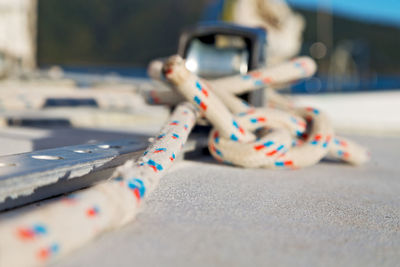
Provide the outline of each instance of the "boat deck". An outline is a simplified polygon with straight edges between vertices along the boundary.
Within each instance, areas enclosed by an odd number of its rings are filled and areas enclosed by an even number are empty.
[[[122,229],[110,232],[55,265],[59,267],[80,266],[248,266],[394,266],[400,262],[400,137],[382,137],[352,136],[360,143],[370,148],[372,159],[366,166],[356,167],[325,161],[313,167],[295,171],[277,171],[254,169],[245,169],[217,164],[208,157],[178,162],[162,180],[155,192],[149,197],[137,219]]]
[[[369,148],[372,155],[371,161],[364,166],[354,167],[330,161],[324,161],[314,167],[293,171],[276,171],[256,169],[245,169],[219,164],[207,156],[177,162],[163,179],[158,187],[143,205],[143,210],[133,222],[123,228],[105,234],[90,244],[81,248],[55,265],[59,267],[86,266],[217,266],[273,265],[278,266],[396,266],[400,260],[400,138],[393,115],[386,121],[374,113],[375,117],[363,120],[369,128],[363,131],[376,134],[393,124],[388,133],[398,137],[382,136],[350,136],[355,140]],[[165,119],[161,116],[149,127],[128,126],[133,119],[124,116],[123,125],[101,128],[96,124],[91,128],[42,128],[6,127],[0,129],[0,154],[4,155],[86,143],[94,140],[99,141],[154,136]],[[341,125],[336,110],[346,110],[341,101],[327,102],[330,98],[321,96],[333,117],[337,129],[346,129],[347,125]],[[81,113],[88,117],[88,112],[64,112],[71,117],[82,118]],[[106,117],[103,121],[101,127],[115,121],[113,116]],[[386,125],[374,124],[378,121]],[[356,114],[372,114],[361,112]]]

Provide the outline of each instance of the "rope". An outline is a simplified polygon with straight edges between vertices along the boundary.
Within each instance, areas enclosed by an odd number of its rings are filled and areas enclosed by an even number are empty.
[[[273,103],[280,106],[282,110],[270,108],[253,108],[235,95],[271,85],[277,86],[298,79],[310,76],[315,72],[315,64],[310,59],[301,58],[270,69],[253,71],[246,75],[235,76],[217,80],[211,82],[201,79],[187,70],[182,59],[176,56],[170,58],[165,64],[153,63],[150,67],[151,76],[160,78],[164,77],[171,86],[191,103],[179,104],[157,137],[153,139],[147,150],[136,160],[130,160],[117,169],[113,178],[105,182],[69,195],[44,202],[39,206],[33,205],[10,212],[3,213],[0,224],[0,266],[39,266],[56,260],[85,244],[106,231],[120,227],[135,218],[143,200],[157,185],[160,179],[175,160],[200,114],[205,117],[214,126],[210,133],[209,144],[210,152],[217,160],[243,167],[286,168],[292,169],[309,166],[316,163],[324,157],[330,155],[353,164],[360,164],[368,160],[365,149],[348,140],[335,136],[331,125],[326,115],[321,111],[311,108],[295,108],[282,97],[274,96]]]
[[[34,205],[8,212],[2,214],[0,221],[0,266],[39,266],[56,260],[87,243],[106,231],[118,228],[130,221],[136,216],[143,200],[157,185],[160,179],[173,163],[180,152],[196,120],[197,113],[191,104],[183,103],[176,107],[169,120],[161,130],[159,135],[155,138],[143,154],[136,160],[130,160],[117,169],[112,179],[87,189],[81,190],[63,197],[44,202],[39,206]]]
[[[271,88],[280,88],[291,82],[312,76],[316,70],[316,65],[314,61],[306,57],[300,57],[288,62],[287,62],[264,69],[252,71],[245,75],[232,76],[218,79],[206,82],[214,89],[212,90],[219,94],[227,93],[237,95],[256,90],[265,88],[267,86]],[[172,106],[176,105],[184,100],[184,98],[179,92],[155,90],[149,90],[145,97],[150,104],[167,105]],[[150,63],[148,72],[150,77],[161,82],[165,82],[165,78],[162,70],[164,63],[159,60],[155,60]]]
[[[226,163],[244,167],[259,168],[286,168],[295,169],[314,165],[327,155],[355,165],[362,164],[368,160],[368,153],[364,148],[351,141],[334,135],[333,127],[325,113],[312,107],[300,108],[290,108],[290,104],[286,106],[286,111],[268,108],[253,108],[235,95],[260,88],[272,84],[283,84],[296,79],[311,76],[315,71],[315,63],[309,58],[299,58],[271,69],[253,71],[245,75],[241,75],[225,78],[210,82],[201,79],[186,69],[183,58],[175,56],[168,59],[163,68],[166,80],[178,92],[188,101],[195,105],[201,113],[213,126],[209,139],[209,149],[212,155],[218,160]],[[149,73],[155,73],[154,69]]]

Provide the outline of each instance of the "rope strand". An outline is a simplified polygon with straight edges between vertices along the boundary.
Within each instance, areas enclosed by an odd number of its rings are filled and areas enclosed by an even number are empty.
[[[161,178],[173,163],[180,152],[195,122],[197,114],[192,105],[187,103],[181,103],[175,110],[166,124],[144,153],[136,160],[130,160],[117,169],[112,179],[87,189],[81,190],[63,197],[44,202],[39,206],[33,205],[2,214],[0,225],[0,266],[38,266],[52,262],[66,255],[87,243],[106,231],[120,227],[134,219],[140,208],[144,198],[153,191]]]

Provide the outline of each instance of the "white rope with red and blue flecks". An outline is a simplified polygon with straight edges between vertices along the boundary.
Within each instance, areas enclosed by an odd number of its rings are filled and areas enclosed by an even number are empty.
[[[316,70],[316,65],[314,61],[307,57],[299,57],[290,61],[281,63],[281,64],[270,67],[252,71],[245,75],[236,75],[208,81],[207,82],[217,94],[219,92],[224,93],[228,92],[233,95],[237,95],[266,87],[279,88],[289,83],[312,76]],[[158,90],[150,90],[144,95],[147,101],[152,104],[174,106],[183,101],[185,99],[177,92],[162,90],[156,89]],[[155,60],[150,63],[148,72],[150,77],[156,80],[163,81],[164,78],[162,72],[163,62],[160,60]]]
[[[214,126],[210,140],[210,150],[214,157],[223,161],[246,167],[303,167],[317,162],[329,152],[352,163],[361,163],[366,159],[365,152],[361,147],[341,139],[332,139],[332,128],[324,114],[312,108],[300,109],[291,114],[272,109],[255,109],[247,106],[243,101],[236,98],[234,94],[248,91],[274,81],[285,83],[296,77],[311,75],[307,68],[307,60],[285,63],[287,67],[273,75],[270,70],[250,73],[244,76],[227,78],[212,83],[220,89],[213,91],[204,81],[187,71],[181,58],[174,57],[165,65],[166,77],[185,98],[189,99]],[[137,161],[129,161],[117,170],[117,177],[109,181],[75,193],[63,198],[44,203],[40,207],[32,206],[9,213],[3,213],[0,225],[0,266],[36,266],[50,262],[78,248],[105,231],[119,227],[133,219],[139,210],[139,203],[157,185],[158,181],[175,159],[184,144],[197,116],[191,104],[181,104],[176,108],[169,121],[151,145]],[[281,74],[282,70],[298,70],[300,74],[293,75],[294,71],[289,71],[286,76]],[[252,132],[259,128],[259,138]],[[305,133],[310,136],[304,138]]]
[[[328,155],[356,165],[361,164],[368,160],[368,154],[366,149],[350,141],[334,135],[333,127],[325,114],[319,110],[312,108],[296,108],[291,112],[267,108],[253,108],[239,98],[235,94],[249,91],[277,80],[286,83],[285,74],[281,69],[272,76],[270,72],[257,70],[248,74],[226,78],[215,81],[211,84],[192,73],[185,67],[185,61],[177,55],[169,58],[163,67],[163,72],[167,81],[187,100],[194,104],[213,126],[209,140],[209,149],[211,153],[217,160],[244,167],[283,168],[288,168],[292,169],[310,166],[315,164]],[[301,72],[303,76],[312,75],[315,70],[307,71],[307,67],[312,66],[311,59],[303,58],[287,63]],[[218,90],[211,87],[218,86]],[[254,133],[258,130],[258,135]]]
[[[63,197],[44,202],[40,206],[34,205],[1,214],[0,219],[0,266],[40,266],[56,260],[82,246],[102,233],[109,230],[120,227],[130,221],[136,216],[143,198],[149,194],[156,186],[162,176],[175,160],[182,148],[197,118],[197,112],[191,103],[182,103],[176,107],[169,120],[144,153],[136,160],[130,160],[117,169],[113,179]]]

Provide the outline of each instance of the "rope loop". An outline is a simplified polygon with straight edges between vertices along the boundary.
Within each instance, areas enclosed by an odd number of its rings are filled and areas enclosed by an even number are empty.
[[[213,81],[207,81],[196,76],[185,67],[185,61],[177,55],[168,59],[163,67],[163,72],[166,79],[186,100],[191,102],[213,126],[209,138],[209,150],[213,157],[220,161],[238,166],[256,168],[284,168],[295,169],[315,164],[328,155],[353,164],[361,164],[367,160],[367,153],[365,149],[350,141],[335,136],[332,125],[326,114],[319,110],[311,107],[282,110],[270,108],[254,108],[235,95],[239,92],[244,92],[259,87],[260,83],[265,86],[276,78],[281,84],[284,80],[282,67],[280,72],[273,72],[266,70],[257,70],[245,75],[240,75]],[[301,58],[284,64],[286,69],[293,69],[303,68],[296,74],[305,77],[312,75],[314,71],[310,71],[311,59]]]

